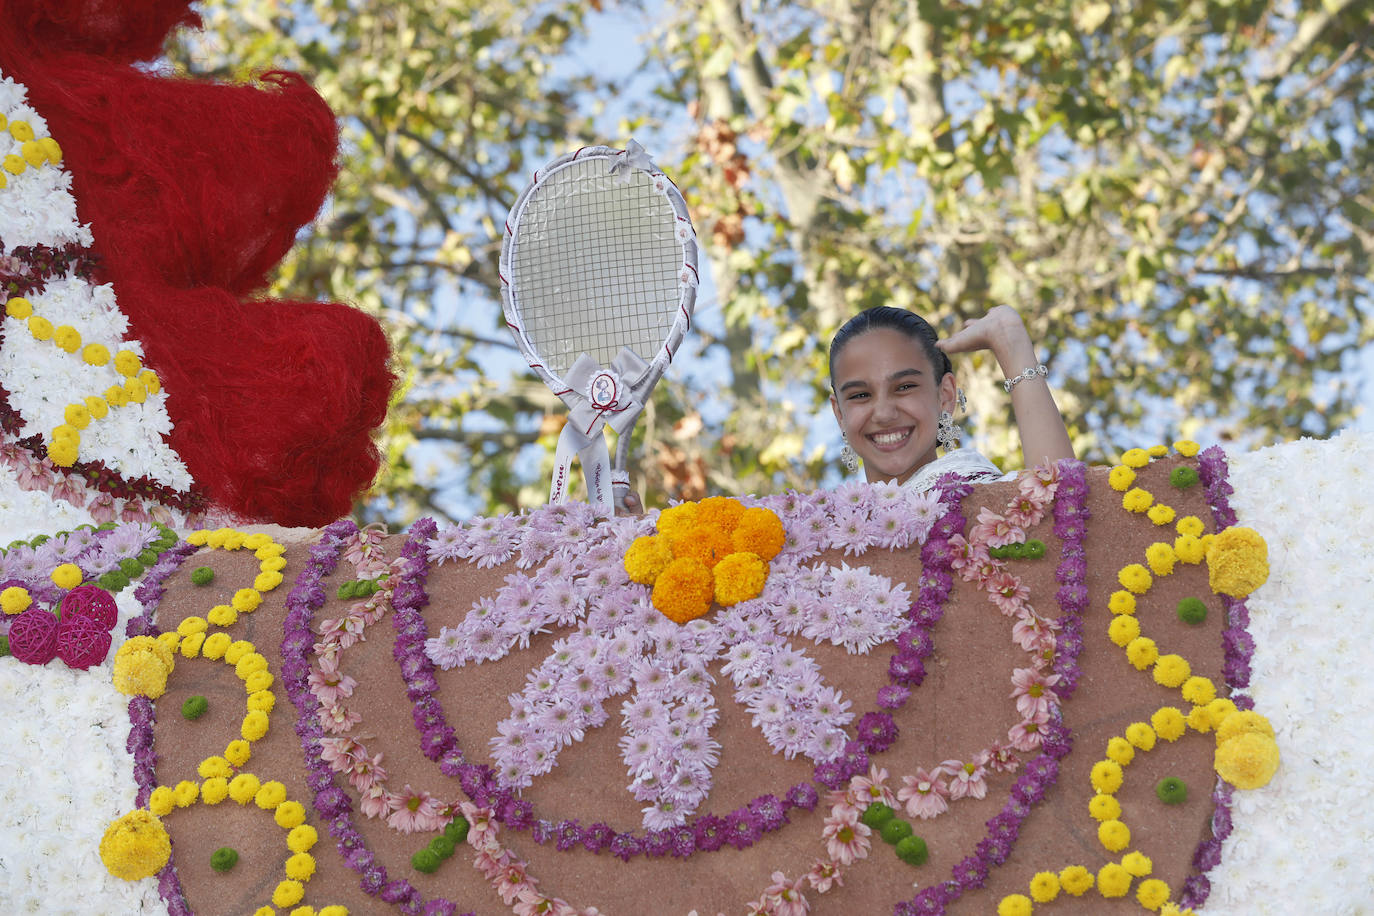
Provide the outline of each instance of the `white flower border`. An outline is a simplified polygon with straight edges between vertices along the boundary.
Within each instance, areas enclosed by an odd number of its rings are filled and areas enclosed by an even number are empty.
[[[19,438],[40,435],[49,442],[54,427],[62,424],[65,407],[87,395],[98,395],[122,381],[111,362],[102,368],[86,364],[79,353],[66,353],[49,341],[35,340],[24,321],[4,317],[4,344],[0,349],[0,384],[9,394],[9,404],[26,421]],[[93,421],[81,435],[79,461],[97,460],[129,479],[146,476],[181,492],[188,491],[194,482],[184,464],[163,438],[172,429],[165,390],[148,397],[145,403],[113,408],[105,418]],[[94,242],[89,227],[79,224],[69,172],[47,163],[7,177],[7,186],[0,190],[0,238],[8,250],[39,244],[58,248],[70,244],[89,246]],[[50,279],[44,289],[30,296],[36,314],[49,320],[54,326],[71,325],[81,334],[83,344],[102,343],[112,355],[123,348],[143,357],[141,344],[126,338],[129,323],[118,307],[112,287],[70,277]],[[10,122],[21,120],[31,125],[37,138],[47,136],[47,122],[27,104],[25,88],[0,73],[0,112]],[[8,129],[0,129],[0,159],[21,149]]]

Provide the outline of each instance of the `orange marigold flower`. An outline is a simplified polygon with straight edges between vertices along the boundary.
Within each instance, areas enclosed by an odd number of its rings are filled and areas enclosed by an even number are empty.
[[[780,518],[771,510],[760,507],[753,507],[745,510],[731,536],[735,549],[754,554],[764,560],[770,560],[779,553],[785,541],[785,532]]]
[[[674,558],[693,558],[704,564],[708,569],[712,568],[727,555],[734,552],[734,546],[728,533],[716,526],[699,523],[674,533],[669,538]]]
[[[686,623],[709,612],[714,593],[714,580],[710,569],[698,560],[687,557],[679,557],[668,564],[656,580],[651,597],[654,607],[670,619],[680,624]]]
[[[715,598],[721,606],[730,606],[758,596],[762,590],[769,571],[768,564],[756,554],[748,552],[734,552],[722,559],[713,569]]]
[[[701,500],[698,504],[696,523],[700,525],[705,524],[715,526],[728,533],[736,527],[744,514],[745,508],[736,498],[716,496]]]
[[[696,502],[685,502],[662,510],[656,524],[657,530],[661,533],[671,537],[674,532],[689,527],[695,522],[698,509]]]
[[[673,552],[667,538],[662,536],[643,536],[636,539],[627,551],[624,560],[625,569],[632,581],[646,585],[652,585],[658,576],[673,558]]]

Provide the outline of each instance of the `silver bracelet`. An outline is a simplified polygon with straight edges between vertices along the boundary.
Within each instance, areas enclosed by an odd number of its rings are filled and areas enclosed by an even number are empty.
[[[1044,364],[1040,364],[1033,367],[1028,367],[1020,374],[1012,378],[1005,379],[1003,383],[1005,391],[1010,393],[1015,386],[1021,381],[1034,379],[1036,377],[1047,377],[1048,370]]]

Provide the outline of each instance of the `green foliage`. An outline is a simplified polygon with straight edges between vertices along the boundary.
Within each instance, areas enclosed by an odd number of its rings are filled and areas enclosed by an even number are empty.
[[[1367,15],[1354,0],[1278,4],[1259,0],[938,4],[876,0],[857,5],[741,4],[736,0],[652,7],[653,32],[627,54],[645,56],[619,136],[596,135],[592,119],[625,89],[561,67],[600,5],[361,0],[357,3],[206,0],[207,32],[172,53],[179,67],[227,78],[280,66],[304,70],[343,120],[342,177],[328,213],[282,272],[278,293],[357,303],[388,322],[403,383],[382,444],[391,464],[362,517],[495,511],[542,499],[547,485],[528,449],[549,453],[564,412],[522,367],[501,327],[497,268],[502,218],[534,167],[567,148],[640,134],[687,195],[715,290],[693,335],[716,370],[693,382],[679,360],[640,422],[638,480],[653,505],[672,498],[814,486],[830,473],[839,443],[829,424],[825,344],[836,327],[859,308],[886,302],[919,310],[946,333],[999,302],[1018,307],[1047,363],[1079,455],[1099,461],[1141,442],[1188,438],[1256,442],[1332,433],[1351,419],[1353,350],[1374,338],[1369,253],[1374,243],[1374,155],[1369,128],[1374,101]],[[1020,464],[998,365],[978,355],[958,360],[979,446],[1008,467]],[[633,18],[624,4],[606,15]]]

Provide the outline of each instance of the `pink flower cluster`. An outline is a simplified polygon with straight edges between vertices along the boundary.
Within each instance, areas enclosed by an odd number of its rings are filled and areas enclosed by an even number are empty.
[[[1043,519],[1059,487],[1059,465],[1041,466],[1018,478],[1018,492],[1000,515],[984,506],[966,538],[956,534],[949,539],[956,554],[951,565],[965,581],[979,584],[1002,614],[1014,619],[1013,640],[1030,655],[1032,667],[1015,669],[1012,680],[1014,698],[1022,720],[1010,729],[1007,739],[1016,751],[1032,751],[1041,747],[1042,731],[1060,700],[1055,688],[1061,677],[1050,670],[1055,656],[1057,621],[1040,615],[1029,602],[1029,590],[1021,579],[1007,569],[1007,561],[991,556],[988,549],[1023,542],[1027,531]]]

